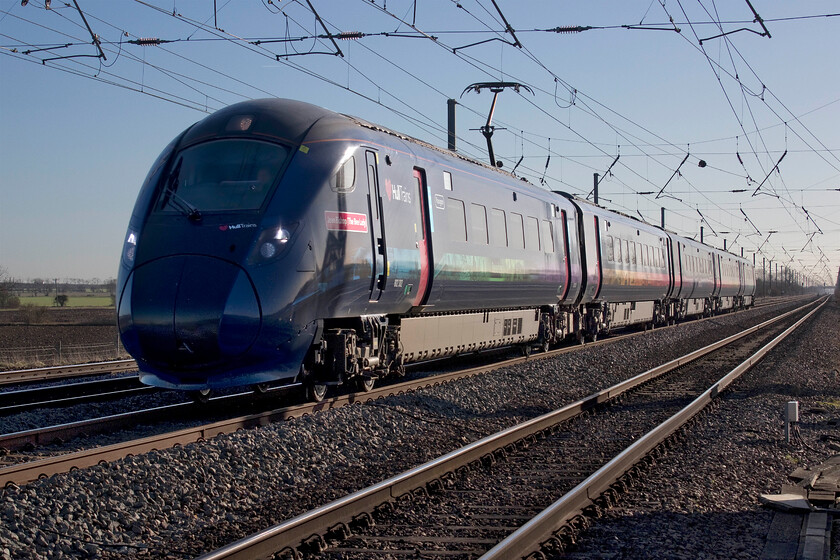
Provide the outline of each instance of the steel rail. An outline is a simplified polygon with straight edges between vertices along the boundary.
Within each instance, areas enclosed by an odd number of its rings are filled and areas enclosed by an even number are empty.
[[[707,406],[722,392],[827,303],[827,299],[723,377],[683,409],[642,437],[577,486],[482,556],[481,560],[506,560],[523,557],[540,548],[541,544],[552,538],[559,528],[579,515],[632,468]]]
[[[445,475],[490,455],[498,450],[534,436],[620,395],[638,386],[770,325],[813,304],[809,304],[791,311],[652,369],[554,411],[486,437],[415,468],[242,539],[219,549],[200,556],[197,560],[240,560],[272,557],[276,553],[296,548],[315,535],[320,535],[374,509],[378,505],[395,500],[401,496],[441,478]]]
[[[88,394],[35,402],[29,402],[0,406],[0,416],[15,414],[40,409],[73,406],[95,402],[103,402],[160,391],[159,388],[147,386],[133,388],[121,389],[95,394]]]
[[[0,468],[0,487],[12,484],[25,484],[39,478],[67,472],[72,468],[85,468],[106,461],[113,461],[126,456],[193,442],[240,429],[261,426],[343,406],[363,403],[485,373],[530,360],[544,359],[581,349],[585,346],[570,346],[527,357],[519,357],[457,371],[376,388],[366,393],[353,393],[330,398],[319,403],[308,403],[224,420],[212,423],[126,442],[31,461]],[[95,419],[17,432],[0,436],[0,447],[8,451],[15,451],[68,440],[79,435],[112,431],[139,424],[152,423],[186,414],[189,410],[198,410],[193,403],[181,403],[146,410],[123,413]],[[615,390],[622,392],[703,355],[701,349],[594,395],[594,400],[583,403],[581,410],[587,410],[616,396]],[[726,344],[797,311],[793,310],[717,343]],[[638,332],[586,344],[585,348],[609,343],[644,334]],[[212,398],[214,404],[226,400],[238,403],[243,394]],[[707,352],[713,351],[718,346],[710,345]],[[285,386],[277,389],[288,390],[294,386]]]
[[[6,385],[20,383],[52,380],[101,374],[116,373],[136,370],[137,366],[135,360],[118,360],[114,361],[101,362],[63,366],[57,366],[29,369],[10,370],[0,372],[0,385]]]
[[[83,468],[141,453],[194,442],[221,434],[233,432],[244,428],[257,427],[347,405],[363,403],[476,375],[528,360],[528,357],[518,357],[501,362],[399,383],[374,389],[366,393],[354,393],[333,397],[318,403],[309,403],[243,416],[149,437],[17,464],[0,469],[0,487],[12,484],[20,485],[45,477],[66,472],[73,468]],[[99,433],[123,428],[132,425],[155,422],[185,414],[188,410],[197,410],[195,403],[180,403],[146,410],[130,412],[77,422],[17,432],[0,436],[0,448],[13,451],[49,444],[57,440],[65,441],[81,434]],[[214,404],[224,400],[243,399],[243,394],[212,398]],[[539,358],[575,350],[580,347],[572,347],[541,354]],[[279,390],[287,390],[295,386],[283,386]],[[614,339],[602,341],[606,343]]]
[[[6,415],[34,409],[67,406],[93,401],[113,399],[131,395],[157,391],[161,389],[141,384],[137,376],[126,376],[102,379],[82,381],[58,385],[51,385],[43,387],[19,389],[0,393],[0,415]]]
[[[93,363],[37,368],[0,371],[0,386],[14,384],[18,384],[88,376],[137,370],[136,360],[128,359]],[[788,303],[811,296],[804,295],[777,299],[773,301],[764,300],[753,304],[752,308],[759,308],[771,305]],[[701,321],[713,319],[715,316],[692,320]],[[633,332],[621,336],[635,336],[640,332]]]
[[[231,431],[238,429],[237,421],[245,422],[255,422],[259,425],[343,406],[362,403],[472,376],[531,360],[543,359],[595,346],[607,344],[643,334],[641,331],[590,343],[565,347],[526,357],[517,357],[490,364],[486,364],[448,373],[378,387],[367,393],[353,393],[329,398],[319,403],[310,403],[231,419],[223,423],[233,426]],[[170,419],[194,408],[194,403],[187,402],[53,426],[0,435],[0,448],[11,451],[51,444],[55,440],[66,441],[83,434],[88,435],[120,429],[137,424],[158,422],[160,418]],[[210,399],[213,404],[227,399],[242,398],[242,394]],[[282,390],[294,389],[295,384],[276,388]],[[4,485],[3,472],[0,468],[0,486]],[[51,474],[62,472],[49,469]],[[196,427],[197,434],[201,427]],[[203,437],[196,434],[196,439]]]
[[[61,366],[54,366],[39,368],[0,371],[0,385],[30,382],[45,381],[52,379],[57,379],[87,376],[91,375],[132,371],[137,369],[136,361],[132,359],[127,359],[86,364],[80,364]],[[771,299],[763,298],[753,304],[752,308],[761,308],[769,305],[789,303],[798,299],[803,299],[811,296],[805,295]],[[711,319],[715,317],[707,317],[700,319],[694,319],[699,321]]]

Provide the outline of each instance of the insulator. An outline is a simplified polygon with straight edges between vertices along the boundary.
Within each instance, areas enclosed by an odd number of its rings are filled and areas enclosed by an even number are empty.
[[[352,32],[343,32],[336,35],[335,37],[340,40],[357,40],[363,38],[364,34],[362,32],[354,31]]]
[[[557,33],[575,33],[585,31],[593,28],[589,26],[562,26],[558,27],[548,30]]]
[[[155,46],[161,44],[161,39],[157,38],[140,38],[134,42],[141,46]]]

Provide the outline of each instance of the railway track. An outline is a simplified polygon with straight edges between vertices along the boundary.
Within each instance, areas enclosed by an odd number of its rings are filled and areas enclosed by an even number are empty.
[[[96,375],[111,374],[138,370],[135,360],[118,360],[113,361],[61,366],[56,366],[28,369],[10,370],[0,372],[0,386],[13,385],[37,382],[45,382],[63,379],[86,377]]]
[[[0,486],[11,484],[23,484],[42,477],[146,452],[201,440],[220,434],[294,418],[320,411],[377,399],[463,378],[469,377],[530,360],[546,358],[577,350],[581,346],[571,346],[528,357],[520,357],[434,376],[420,378],[377,388],[370,392],[342,395],[314,404],[310,403],[275,409],[265,410],[279,395],[297,389],[293,386],[281,388],[264,395],[256,403],[264,408],[256,413],[231,417],[231,412],[254,407],[254,395],[249,393],[213,398],[208,408],[197,407],[191,403],[181,403],[76,422],[0,435],[0,447],[5,455],[6,467],[0,469]],[[31,456],[19,455],[21,451],[28,452],[55,442],[65,443],[77,437],[117,431],[140,425],[153,425],[174,420],[195,425],[179,430],[151,435],[138,439],[70,453],[60,452],[56,455],[32,460]],[[588,343],[587,347],[609,343],[644,334],[636,332]],[[204,422],[208,417],[216,420],[208,423]]]
[[[81,364],[0,371],[0,387],[14,385],[25,385],[34,383],[45,382],[119,373],[137,370],[136,362],[130,359],[85,364]],[[752,308],[760,308],[772,305],[777,305],[800,300],[811,296],[791,296],[768,299],[758,299]]]
[[[244,558],[296,557],[302,552],[317,552],[320,557],[349,559],[431,554],[460,558],[506,559],[559,553],[602,507],[606,507],[642,473],[642,464],[664,448],[669,439],[744,372],[817,310],[807,314],[792,312],[639,375],[602,392],[473,443],[409,471],[308,512],[201,557],[205,560]],[[596,442],[588,438],[594,432],[602,435]],[[679,368],[679,375],[662,376]],[[587,410],[598,414],[581,416]]]
[[[157,392],[152,388],[141,384],[136,376],[102,379],[67,383],[62,381],[87,377],[120,373],[137,369],[134,360],[120,360],[120,361],[29,369],[0,372],[0,387],[15,387],[0,393],[0,416],[9,415],[32,410],[73,406],[85,403],[111,401],[126,397]],[[775,298],[771,301],[757,303],[756,307],[793,301],[799,298]],[[28,386],[36,383],[47,385],[32,387]],[[34,439],[30,442],[34,445],[38,443]],[[112,421],[108,427],[114,426]],[[86,424],[91,427],[95,424]]]
[[[116,399],[159,391],[159,389],[141,384],[137,376],[125,377],[77,382],[68,384],[16,390],[0,393],[0,416],[38,409],[57,407],[72,406],[82,403]]]

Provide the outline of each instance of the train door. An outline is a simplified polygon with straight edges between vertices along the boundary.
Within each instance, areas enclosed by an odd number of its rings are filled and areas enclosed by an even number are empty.
[[[715,296],[719,295],[722,285],[722,281],[720,267],[720,256],[713,253],[712,256],[712,265],[714,280],[714,288],[711,295]]]
[[[425,172],[418,168],[413,168],[413,175],[420,212],[420,225],[417,232],[418,239],[416,243],[419,250],[420,267],[419,271],[420,276],[417,290],[412,301],[413,306],[422,305],[426,301],[431,288],[431,269],[433,261],[431,249],[431,215],[428,205],[427,186]]]
[[[382,211],[382,200],[380,192],[379,178],[377,166],[377,154],[368,149],[365,153],[366,168],[368,183],[368,208],[370,219],[370,233],[372,252],[371,267],[370,298],[371,302],[379,301],[387,284],[387,273],[388,269],[384,217]]]
[[[602,259],[601,258],[601,242],[600,225],[598,217],[594,215],[594,231],[595,235],[594,244],[594,256],[595,260],[593,269],[597,275],[597,289],[593,295],[593,299],[597,299],[600,295],[603,284]]]
[[[569,245],[567,225],[567,215],[565,210],[560,210],[559,217],[556,214],[557,207],[552,204],[552,208],[555,209],[555,225],[555,231],[560,228],[560,235],[557,240],[561,242],[561,251],[563,259],[562,268],[565,274],[564,285],[562,292],[558,294],[560,302],[565,300],[569,294],[570,288],[572,283],[571,256]]]
[[[678,297],[681,289],[681,278],[678,269],[678,259],[674,254],[673,246],[679,244],[674,242],[670,236],[667,236],[659,241],[661,241],[659,249],[662,255],[665,259],[664,266],[666,267],[669,281],[669,288],[668,293],[671,298]]]

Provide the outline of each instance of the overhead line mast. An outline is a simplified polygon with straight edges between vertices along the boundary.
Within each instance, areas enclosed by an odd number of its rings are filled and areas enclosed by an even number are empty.
[[[479,129],[486,138],[490,163],[493,167],[501,167],[501,162],[496,161],[491,138],[496,128],[491,125],[495,110],[498,94],[507,88],[513,88],[517,93],[522,88],[533,94],[533,90],[526,85],[515,82],[486,82],[482,83],[476,83],[469,86],[462,92],[461,97],[468,91],[474,90],[479,94],[482,88],[488,88],[494,95],[489,114],[485,125]]]

